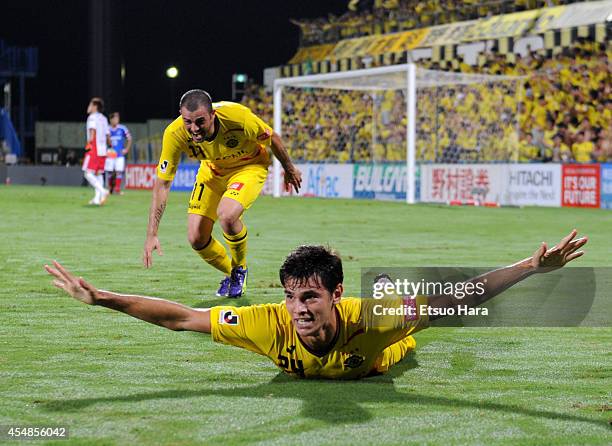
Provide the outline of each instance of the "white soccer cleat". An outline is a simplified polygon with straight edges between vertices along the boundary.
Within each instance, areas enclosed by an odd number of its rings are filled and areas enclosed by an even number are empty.
[[[110,194],[110,191],[106,189],[104,189],[104,191],[100,200],[99,205],[104,205],[108,198]]]

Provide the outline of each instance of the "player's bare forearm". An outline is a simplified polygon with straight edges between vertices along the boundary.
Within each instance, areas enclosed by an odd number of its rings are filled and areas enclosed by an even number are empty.
[[[186,330],[210,333],[210,313],[208,309],[199,310],[188,307],[178,303],[162,299],[142,296],[121,294],[109,291],[99,290],[94,286],[81,277],[76,276],[58,262],[54,261],[53,266],[45,265],[45,270],[54,277],[53,285],[62,290],[76,300],[89,305],[97,305],[102,306],[125,313],[133,317],[173,330]]]
[[[143,252],[143,265],[147,268],[152,267],[153,262],[152,255],[155,250],[161,256],[163,254],[157,234],[161,219],[165,210],[169,190],[172,181],[163,180],[156,177],[154,184],[147,228],[147,232]]]
[[[291,159],[284,145],[280,136],[276,134],[272,134],[270,147],[274,155],[279,161],[285,170],[293,166]]]
[[[165,210],[169,191],[172,182],[156,178],[154,184],[151,205],[149,212],[149,217],[147,229],[147,237],[152,236],[156,236],[157,234],[160,223]]]
[[[123,150],[123,154],[126,155],[128,154],[132,146],[132,139],[128,137],[125,149]]]
[[[99,290],[94,304],[125,313],[131,316],[153,324],[167,328],[171,330],[180,331],[186,330],[210,333],[210,318],[209,309],[196,310],[178,303],[162,299],[142,296],[121,294],[108,291]]]
[[[431,296],[428,300],[428,306],[438,308],[455,308],[459,306],[474,307],[478,306],[496,296],[517,283],[525,279],[535,273],[536,271],[532,264],[532,258],[530,257],[512,265],[494,270],[468,280],[463,287],[464,290],[471,290],[467,292],[461,298],[449,295]],[[433,320],[443,316],[431,315],[429,319]],[[471,287],[465,287],[469,283],[474,285]]]
[[[299,192],[301,185],[301,172],[294,165],[279,135],[273,134],[271,138],[271,149],[274,155],[280,162],[285,172],[285,184],[293,186],[296,192]]]
[[[536,273],[545,273],[562,267],[571,261],[583,255],[584,251],[579,251],[588,241],[588,237],[575,238],[578,231],[574,229],[555,246],[549,249],[544,241],[533,255],[512,265],[485,273],[466,282],[473,284],[472,290],[460,298],[453,296],[433,296],[429,298],[429,306],[434,307],[446,308],[451,307],[455,308],[459,305],[474,307],[479,305],[494,297],[517,283]],[[431,316],[432,321],[438,317]]]

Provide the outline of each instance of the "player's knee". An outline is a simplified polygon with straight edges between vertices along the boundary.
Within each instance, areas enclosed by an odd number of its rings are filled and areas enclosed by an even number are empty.
[[[218,221],[220,225],[225,232],[232,228],[239,219],[240,215],[233,212],[227,212],[221,211],[218,215]]]
[[[210,234],[203,234],[198,231],[188,231],[188,241],[192,248],[196,250],[200,250],[206,246],[210,239]]]

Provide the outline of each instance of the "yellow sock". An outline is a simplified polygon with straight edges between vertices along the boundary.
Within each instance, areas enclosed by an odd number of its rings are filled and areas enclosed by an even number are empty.
[[[222,272],[227,276],[229,276],[231,272],[231,263],[226,251],[226,250],[222,244],[211,236],[211,238],[207,245],[199,250],[195,250],[198,255],[205,261],[212,266]]]
[[[243,228],[238,234],[234,235],[229,235],[224,232],[224,238],[229,247],[230,252],[232,260],[231,262],[233,267],[239,266],[246,267],[247,242],[248,238],[246,226],[243,223]]]

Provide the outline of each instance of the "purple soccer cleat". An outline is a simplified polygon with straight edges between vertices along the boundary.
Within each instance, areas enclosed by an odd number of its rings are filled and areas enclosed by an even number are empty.
[[[230,277],[225,276],[225,278],[221,280],[220,285],[216,293],[216,296],[225,297],[227,297],[230,287]]]
[[[246,285],[248,273],[248,269],[238,266],[233,268],[231,273],[229,286],[229,290],[226,296],[230,298],[235,298],[240,297],[246,293]]]

